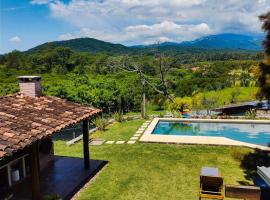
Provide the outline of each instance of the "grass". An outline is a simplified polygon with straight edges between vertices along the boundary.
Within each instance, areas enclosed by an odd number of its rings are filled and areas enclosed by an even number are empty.
[[[157,115],[157,116],[161,115],[165,115],[167,111],[165,110],[147,110],[147,114],[148,116],[151,115]],[[125,116],[135,116],[133,115],[141,116],[141,112],[137,111],[139,112],[133,111],[126,113]]]
[[[227,88],[222,90],[214,91],[210,91],[205,93],[206,97],[213,96],[218,97],[218,105],[227,105],[232,103],[230,103],[231,97],[231,95],[233,91],[238,90],[239,92],[239,96],[237,96],[237,103],[249,101],[256,100],[256,94],[258,90],[258,88],[256,87],[236,87],[234,88]]]
[[[190,200],[198,198],[199,184],[199,174],[202,166],[211,166],[218,167],[221,171],[225,179],[225,184],[238,184],[238,182],[247,182],[244,171],[240,166],[240,161],[234,158],[236,152],[249,152],[250,150],[239,148],[211,146],[193,146],[177,145],[137,143],[133,145],[123,144],[125,145],[113,145],[91,146],[90,150],[92,159],[106,160],[110,162],[92,184],[83,189],[79,196],[78,200],[138,200],[142,199],[149,200],[156,199],[163,200],[171,199]],[[137,128],[142,122],[142,120],[135,120],[111,125],[106,132],[96,132],[97,136],[113,140],[127,138],[134,133]],[[82,157],[82,142],[68,148],[63,141],[55,141],[55,150],[56,154],[68,156]]]
[[[91,137],[94,138],[101,138],[107,140],[127,140],[134,135],[135,132],[140,126],[143,122],[143,120],[135,120],[133,121],[126,121],[121,123],[117,122],[113,124],[110,124],[105,131],[98,131],[94,133]]]
[[[231,88],[226,88],[221,90],[213,91],[208,91],[203,93],[199,93],[201,97],[205,94],[206,98],[211,98],[216,97],[217,99],[217,106],[220,107],[231,104],[231,96],[234,91],[238,91],[240,93],[239,94],[236,99],[237,103],[252,101],[256,100],[256,94],[259,88],[255,87],[235,87]],[[154,105],[150,103],[149,103],[147,107],[147,114],[150,115],[164,115],[166,114],[166,110],[156,110]],[[140,112],[131,112],[127,113],[127,116],[134,115],[140,115]],[[192,97],[182,97],[189,100],[192,102]]]

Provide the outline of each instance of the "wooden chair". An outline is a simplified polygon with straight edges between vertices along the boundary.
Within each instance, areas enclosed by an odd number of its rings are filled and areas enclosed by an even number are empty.
[[[219,199],[223,200],[224,199],[223,190],[223,178],[221,177],[203,176],[201,176],[200,179],[200,185],[199,200],[204,199]]]
[[[226,185],[225,188],[225,196],[227,197],[240,199],[249,200],[260,200],[261,196],[261,189],[259,187],[251,186],[240,186],[230,185]]]

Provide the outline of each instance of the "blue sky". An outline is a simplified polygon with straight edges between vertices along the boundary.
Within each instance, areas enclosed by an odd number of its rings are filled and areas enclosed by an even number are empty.
[[[0,7],[1,11],[0,20],[0,53],[6,53],[14,49],[25,50],[48,41],[63,40],[82,37],[91,37],[115,43],[121,43],[126,45],[145,44],[150,44],[160,41],[162,42],[167,41],[178,42],[192,40],[204,36],[213,34],[226,33],[257,34],[261,32],[260,23],[257,16],[270,10],[270,0],[164,0],[0,0]]]

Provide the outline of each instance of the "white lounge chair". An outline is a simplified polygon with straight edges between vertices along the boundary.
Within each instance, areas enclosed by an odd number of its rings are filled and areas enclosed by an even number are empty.
[[[260,177],[270,186],[270,167],[266,167],[262,166],[262,167],[257,166],[257,172]]]

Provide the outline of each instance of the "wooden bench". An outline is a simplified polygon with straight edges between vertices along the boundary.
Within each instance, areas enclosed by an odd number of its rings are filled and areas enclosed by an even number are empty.
[[[225,196],[230,198],[234,198],[248,200],[260,200],[261,194],[261,189],[259,187],[251,186],[242,186],[230,185],[226,185],[225,188]]]

